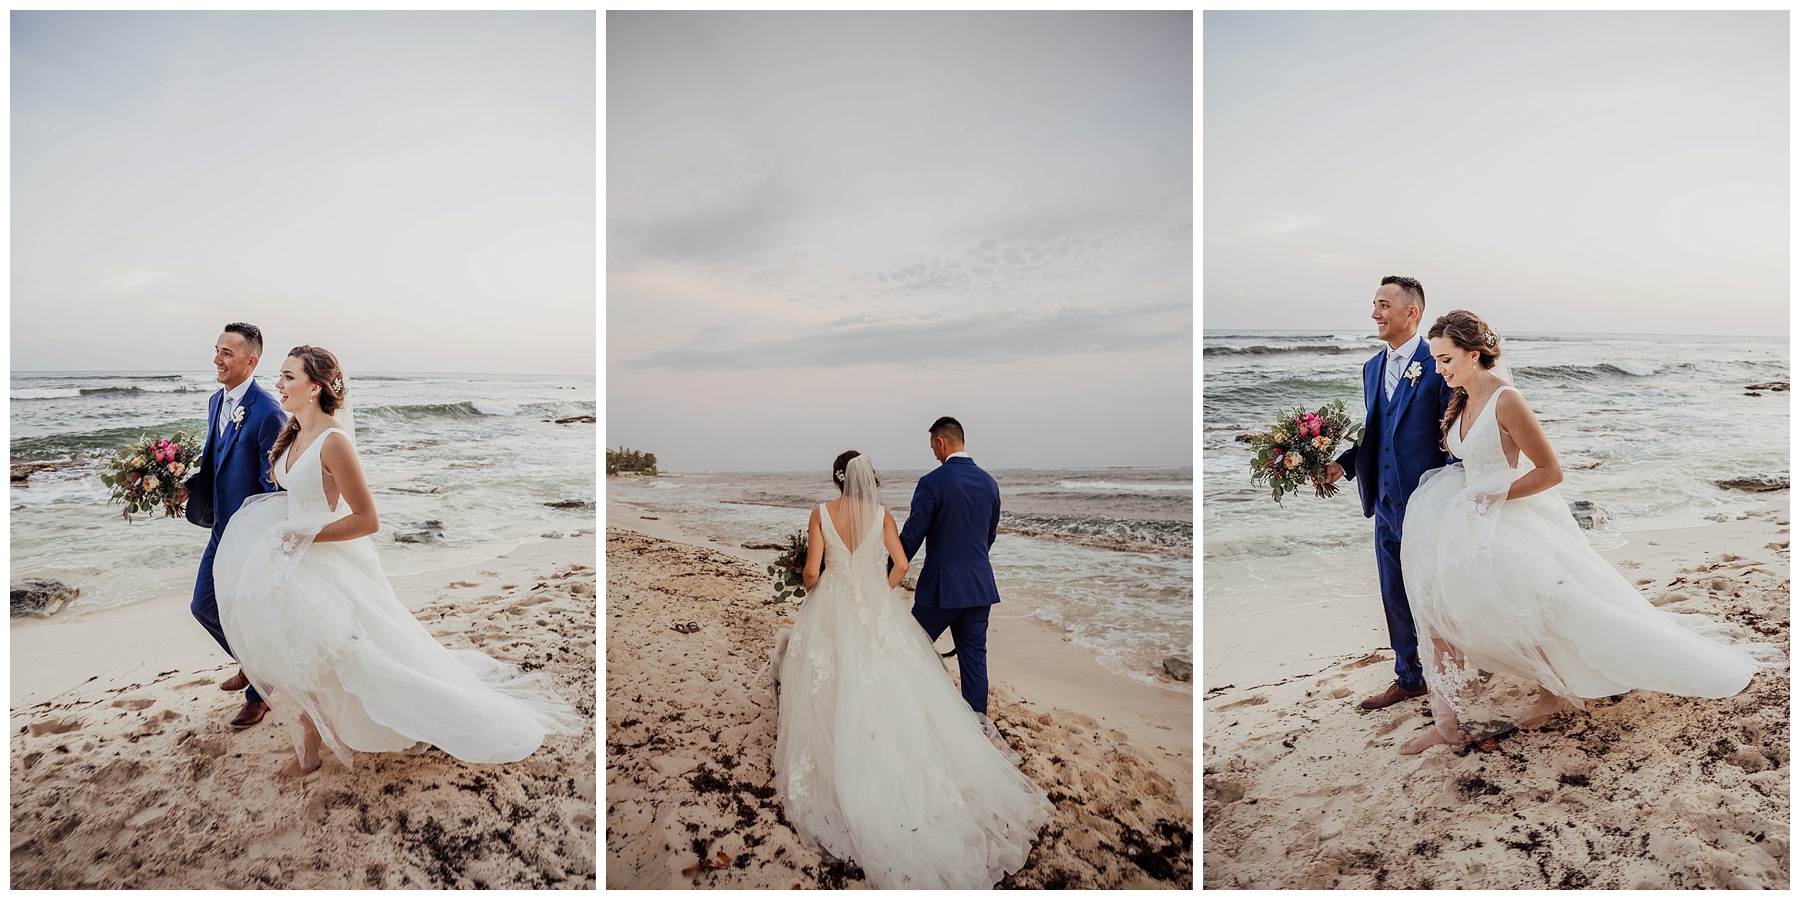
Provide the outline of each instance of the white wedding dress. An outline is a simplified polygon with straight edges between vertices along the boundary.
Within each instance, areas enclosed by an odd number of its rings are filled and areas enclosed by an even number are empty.
[[[1460,463],[1427,472],[1408,502],[1400,556],[1436,725],[1444,740],[1457,744],[1509,730],[1537,698],[1538,684],[1579,708],[1581,701],[1642,689],[1719,699],[1740,692],[1759,668],[1786,664],[1780,648],[1754,642],[1748,633],[1702,616],[1659,610],[1592,549],[1555,488],[1515,500],[1502,499],[1507,488],[1525,472],[1507,461],[1497,420],[1498,390],[1461,439],[1462,417],[1453,424],[1445,441]]]
[[[369,538],[315,544],[309,538],[330,522],[348,514],[348,508],[333,509],[326,496],[320,454],[331,434],[350,435],[333,427],[300,451],[273,466],[273,478],[285,491],[253,496],[233,515],[215,556],[215,584],[222,624],[243,671],[277,710],[285,709],[297,750],[300,746],[299,711],[312,717],[324,744],[349,766],[351,749],[372,752],[419,750],[431,744],[464,761],[489,763],[518,761],[538,748],[548,733],[578,731],[582,723],[541,678],[472,650],[450,650],[440,644],[395,596]],[[308,538],[297,551],[281,552],[282,535],[292,531]]]
[[[845,517],[873,522],[847,547],[825,507],[821,507],[825,569],[798,613],[781,667],[777,746],[773,761],[776,787],[788,820],[802,839],[838,858],[855,860],[875,888],[988,888],[1024,864],[1039,829],[1050,820],[1051,807],[1043,791],[1016,770],[985,735],[977,717],[957,691],[926,634],[908,612],[905,599],[887,587],[882,509],[869,503],[874,514]],[[849,466],[869,468],[860,456]]]

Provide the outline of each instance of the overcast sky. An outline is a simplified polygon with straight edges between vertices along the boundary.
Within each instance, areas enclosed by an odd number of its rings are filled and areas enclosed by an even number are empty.
[[[607,443],[654,451],[662,465],[679,471],[825,469],[838,451],[855,446],[889,469],[930,468],[925,431],[938,415],[956,415],[968,430],[970,454],[987,467],[1189,465],[1192,460],[1192,18],[1183,13],[613,13],[607,16],[606,316]]]
[[[1789,168],[1788,21],[1786,12],[1436,13],[1207,13],[1204,20],[1204,327],[1367,329],[1369,300],[1384,274],[1415,275],[1427,290],[1427,320],[1456,307],[1472,309],[1504,332],[1560,331],[1785,335],[1788,329]]]
[[[594,12],[231,13],[13,12],[12,17],[12,367],[16,370],[209,369],[214,341],[225,323],[241,319],[261,326],[273,355],[302,342],[325,346],[362,371],[592,373],[596,363],[596,25]]]

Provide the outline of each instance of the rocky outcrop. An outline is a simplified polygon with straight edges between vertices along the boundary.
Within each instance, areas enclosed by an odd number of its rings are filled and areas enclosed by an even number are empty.
[[[1191,682],[1193,673],[1192,661],[1183,657],[1172,656],[1164,659],[1162,663],[1164,669],[1170,677],[1182,682]]]
[[[1765,475],[1756,475],[1740,478],[1717,480],[1713,482],[1720,487],[1731,490],[1740,490],[1750,492],[1762,492],[1786,489],[1790,487],[1789,479],[1785,477]]]
[[[53,471],[62,465],[69,464],[68,460],[54,461],[32,462],[11,464],[10,481],[14,483],[26,482],[31,474],[38,471]]]
[[[432,519],[406,525],[394,531],[393,540],[398,543],[433,543],[444,538],[443,523],[439,520]]]
[[[544,505],[551,508],[560,509],[572,509],[595,510],[596,506],[595,501],[589,500],[560,500],[546,502]]]
[[[43,579],[24,579],[11,586],[11,615],[43,618],[53,615],[79,595],[79,589],[67,585],[59,581]]]
[[[579,416],[568,417],[554,420],[555,424],[571,424],[575,423],[596,424],[596,417],[593,415],[581,415]]]
[[[1610,518],[1605,510],[1586,500],[1577,500],[1569,504],[1570,512],[1580,527],[1585,530],[1593,530],[1606,522]]]

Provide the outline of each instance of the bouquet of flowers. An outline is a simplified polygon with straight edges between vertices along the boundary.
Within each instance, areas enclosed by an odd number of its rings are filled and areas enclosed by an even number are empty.
[[[775,562],[767,567],[768,573],[772,576],[776,600],[791,600],[798,602],[804,599],[807,593],[803,586],[803,573],[808,551],[808,533],[801,529],[790,536]]]
[[[1362,428],[1345,411],[1341,399],[1312,412],[1297,408],[1283,413],[1269,430],[1240,437],[1256,452],[1251,464],[1253,485],[1271,485],[1273,498],[1279,504],[1284,494],[1295,492],[1310,481],[1318,497],[1331,497],[1337,492],[1337,486],[1324,481],[1326,470],[1344,441],[1354,443],[1360,439]]]
[[[176,499],[180,487],[192,474],[201,451],[201,443],[196,432],[180,432],[167,439],[144,436],[116,453],[101,476],[103,482],[112,489],[109,503],[121,503],[128,523],[134,514],[145,513],[160,509],[167,517],[178,517],[184,514],[184,504]]]

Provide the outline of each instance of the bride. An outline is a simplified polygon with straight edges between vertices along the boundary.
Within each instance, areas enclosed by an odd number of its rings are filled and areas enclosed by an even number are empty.
[[[395,596],[368,538],[380,525],[350,434],[334,415],[344,413],[346,387],[335,356],[320,347],[300,346],[282,364],[276,392],[290,419],[270,454],[272,478],[284,491],[253,496],[234,515],[219,545],[214,571],[221,621],[247,677],[265,697],[279,695],[300,714],[290,722],[297,755],[274,775],[283,782],[318,770],[325,745],[348,767],[352,749],[373,752],[416,750],[430,744],[468,762],[515,762],[535,751],[549,733],[578,731],[579,719],[536,675],[522,676],[518,670],[473,650],[452,651],[440,645]]]
[[[1415,622],[1431,647],[1425,673],[1434,720],[1432,730],[1403,744],[1399,751],[1412,755],[1440,742],[1494,749],[1494,736],[1513,727],[1534,728],[1569,706],[1638,688],[1713,699],[1741,692],[1759,668],[1786,664],[1780,649],[1756,643],[1705,617],[1658,610],[1591,548],[1554,487],[1562,478],[1560,466],[1530,406],[1495,367],[1502,352],[1500,338],[1474,314],[1458,309],[1438,319],[1427,334],[1437,369],[1454,392],[1442,425],[1446,449],[1462,462],[1426,473],[1408,504],[1400,559]]]
[[[842,496],[812,511],[803,581],[809,594],[798,614],[779,668],[778,738],[773,762],[776,788],[788,819],[802,839],[836,857],[855,860],[877,888],[988,888],[1024,864],[1038,829],[1050,820],[1051,807],[1044,793],[1017,770],[987,738],[975,714],[958,693],[930,641],[894,591],[909,567],[893,517],[878,504],[878,480],[867,458],[851,450],[837,458],[833,474]]]

